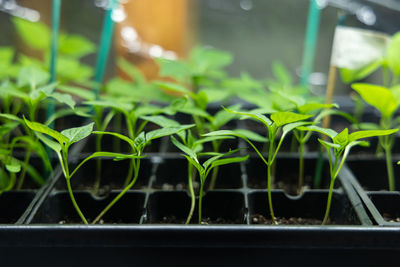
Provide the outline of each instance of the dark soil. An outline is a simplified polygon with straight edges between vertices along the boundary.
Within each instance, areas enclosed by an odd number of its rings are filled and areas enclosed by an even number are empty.
[[[290,217],[291,218],[276,217],[276,222],[277,220],[278,225],[320,225],[322,224],[322,220],[313,218]],[[264,217],[265,216],[259,214],[255,214],[250,217],[250,223],[253,224],[267,225],[271,225],[273,224],[271,219],[269,217],[268,219]],[[334,223],[336,222],[328,221],[328,225],[336,224]]]

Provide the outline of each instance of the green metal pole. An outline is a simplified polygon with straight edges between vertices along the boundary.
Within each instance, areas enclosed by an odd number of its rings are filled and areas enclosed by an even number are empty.
[[[52,5],[52,17],[51,34],[52,32],[51,39],[51,43],[50,66],[50,81],[48,82],[52,83],[56,81],[57,53],[58,55],[58,38],[59,34],[60,16],[61,4],[61,0],[53,0]],[[53,101],[52,101],[48,103],[47,112],[47,118],[51,117],[54,114],[55,110],[55,106]],[[54,123],[53,123],[49,126],[52,128],[54,127]]]
[[[305,39],[304,43],[303,58],[301,70],[301,75],[300,84],[303,86],[308,86],[308,82],[309,76],[312,73],[313,69],[315,55],[315,51],[317,43],[319,26],[320,20],[320,8],[317,3],[317,0],[310,0],[310,4],[309,9],[307,24]]]
[[[104,74],[109,53],[112,42],[112,38],[114,26],[114,23],[111,16],[113,11],[115,7],[119,0],[109,0],[110,2],[105,14],[101,36],[99,49],[94,79],[98,86],[94,89],[97,96],[98,96],[100,88],[98,87],[102,82],[104,78]]]

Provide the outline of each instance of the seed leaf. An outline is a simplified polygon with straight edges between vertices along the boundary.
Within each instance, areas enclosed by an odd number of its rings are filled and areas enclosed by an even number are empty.
[[[366,84],[360,83],[352,84],[352,88],[360,94],[364,101],[373,106],[381,112],[382,116],[387,117],[391,117],[394,112],[395,112],[399,105],[395,97],[392,92],[388,89],[384,87],[376,85]]]
[[[318,126],[312,125],[308,126],[301,126],[297,128],[298,130],[307,131],[313,131],[318,132],[324,134],[328,136],[333,140],[334,138],[338,133],[335,131],[331,129],[327,128],[323,128]]]
[[[394,133],[398,131],[398,129],[391,129],[389,130],[372,130],[358,131],[350,134],[349,137],[349,142],[351,142],[364,138],[372,137],[376,136],[380,136],[389,135]]]
[[[59,153],[61,150],[61,145],[59,143],[55,142],[52,140],[48,138],[44,135],[38,132],[35,132],[36,136],[46,145],[52,149],[56,152]]]
[[[142,119],[149,121],[153,123],[162,127],[176,127],[180,125],[179,123],[175,121],[164,116],[158,115],[154,115],[156,116],[141,116]]]
[[[94,123],[90,123],[90,124],[84,126],[71,128],[69,129],[63,130],[61,133],[69,139],[69,142],[68,142],[70,145],[81,140],[85,138],[91,134],[93,130]]]
[[[196,124],[192,124],[188,125],[183,125],[175,127],[167,127],[151,131],[147,133],[146,133],[145,137],[146,143],[150,142],[151,140],[174,134],[193,127]]]
[[[246,117],[250,117],[261,122],[262,123],[266,126],[269,127],[271,124],[272,126],[272,121],[269,119],[264,115],[256,111],[247,111],[245,112],[241,111],[237,111],[233,110],[223,107],[224,109],[225,110],[232,113],[247,116],[242,118],[245,119]]]
[[[175,137],[171,136],[171,140],[174,145],[182,151],[189,156],[194,159],[197,159],[197,155],[195,151],[188,147],[178,141]]]
[[[386,60],[390,69],[392,70],[395,75],[400,75],[400,34],[396,33],[392,38],[386,52]]]
[[[298,111],[302,114],[307,114],[313,111],[315,111],[321,109],[327,109],[335,107],[337,108],[339,106],[336,104],[331,104],[313,103],[308,103],[297,107]]]
[[[305,120],[313,116],[311,115],[307,115],[299,114],[291,112],[276,112],[271,115],[271,119],[275,122],[276,126],[279,127],[283,126],[283,125],[299,121]]]
[[[43,124],[36,122],[32,122],[28,120],[24,117],[24,120],[27,126],[34,131],[46,134],[52,137],[57,140],[61,145],[65,144],[69,141],[68,137],[67,137],[61,133],[58,132],[54,130]]]

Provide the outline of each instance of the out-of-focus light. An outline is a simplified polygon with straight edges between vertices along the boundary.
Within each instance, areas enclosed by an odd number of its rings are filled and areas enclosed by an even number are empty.
[[[318,86],[322,86],[326,85],[327,81],[327,77],[325,73],[319,72],[314,72],[309,75],[309,83],[312,85]]]
[[[125,42],[131,43],[138,39],[138,34],[136,30],[133,28],[128,26],[124,26],[121,31],[121,35]]]
[[[163,50],[161,46],[157,45],[152,45],[149,50],[149,55],[153,57],[161,57],[163,54]]]
[[[119,23],[125,20],[127,16],[124,9],[122,5],[119,5],[117,8],[112,11],[111,17],[113,21]]]
[[[175,52],[171,51],[165,51],[163,55],[163,58],[171,60],[176,60],[177,58],[177,54]]]
[[[96,7],[105,8],[108,6],[108,0],[95,0],[94,4],[95,4]]]
[[[252,10],[253,8],[253,1],[251,0],[241,0],[240,2],[240,6],[243,10],[248,11]]]
[[[374,12],[371,7],[366,6],[361,7],[363,8],[358,9],[356,13],[356,17],[363,23],[370,26],[375,24],[376,22],[376,16]]]
[[[316,3],[319,9],[321,9],[325,8],[328,4],[328,0],[316,0]]]

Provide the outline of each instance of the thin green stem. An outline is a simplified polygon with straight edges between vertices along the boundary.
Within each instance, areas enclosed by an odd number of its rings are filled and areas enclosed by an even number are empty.
[[[208,189],[211,190],[213,190],[214,189],[217,178],[218,176],[219,168],[217,165],[212,171],[212,175]],[[214,153],[215,152],[219,152],[219,149],[221,142],[216,142],[214,139],[213,144]]]
[[[198,213],[198,223],[201,224],[202,216],[202,203],[203,191],[204,183],[202,178],[201,177],[201,182],[199,194],[199,198]]]
[[[188,217],[187,218],[185,224],[189,224],[191,219],[192,218],[195,207],[195,195],[193,187],[193,165],[188,162],[188,186],[191,198],[191,205]]]
[[[301,142],[299,144],[299,169],[298,186],[298,194],[300,194],[302,193],[302,189],[304,184],[304,144],[305,143]]]
[[[80,209],[77,203],[73,194],[73,193],[70,182],[70,178],[68,177],[66,177],[66,181],[69,194],[72,202],[75,209],[79,215],[84,224],[88,224],[88,222]]]
[[[101,180],[102,166],[102,162],[100,158],[96,159],[96,179],[93,188],[93,194],[96,195],[98,194],[100,186]],[[96,152],[101,151],[101,145],[102,135],[97,135],[96,138]]]
[[[386,161],[386,165],[388,177],[388,183],[390,192],[391,191],[395,191],[395,183],[394,174],[392,157],[392,153],[390,147],[388,150],[385,146],[384,151],[385,149]]]
[[[23,169],[19,177],[18,182],[16,189],[19,190],[22,188],[25,179],[26,173],[26,168],[23,168]],[[31,155],[31,149],[28,149],[27,153],[26,151],[26,156],[24,162],[24,164],[25,166],[29,164],[30,159]]]
[[[271,133],[269,136],[270,137],[270,141],[268,157],[267,173],[267,177],[268,197],[268,204],[271,217],[273,224],[277,224],[274,214],[272,200],[271,180],[272,182],[271,173],[271,168],[274,161],[273,162],[274,156],[273,158],[274,142],[274,137]]]
[[[119,193],[101,212],[95,219],[92,223],[92,224],[96,224],[113,206],[120,198],[124,196],[129,189],[134,185],[138,177],[140,166],[140,159],[136,159],[136,161],[134,161],[135,176],[134,177],[128,186],[124,188],[124,190]]]
[[[325,225],[327,222],[329,218],[329,216],[331,204],[333,189],[335,179],[331,179],[329,191],[327,202],[327,205],[324,217],[322,224],[323,225]]]

